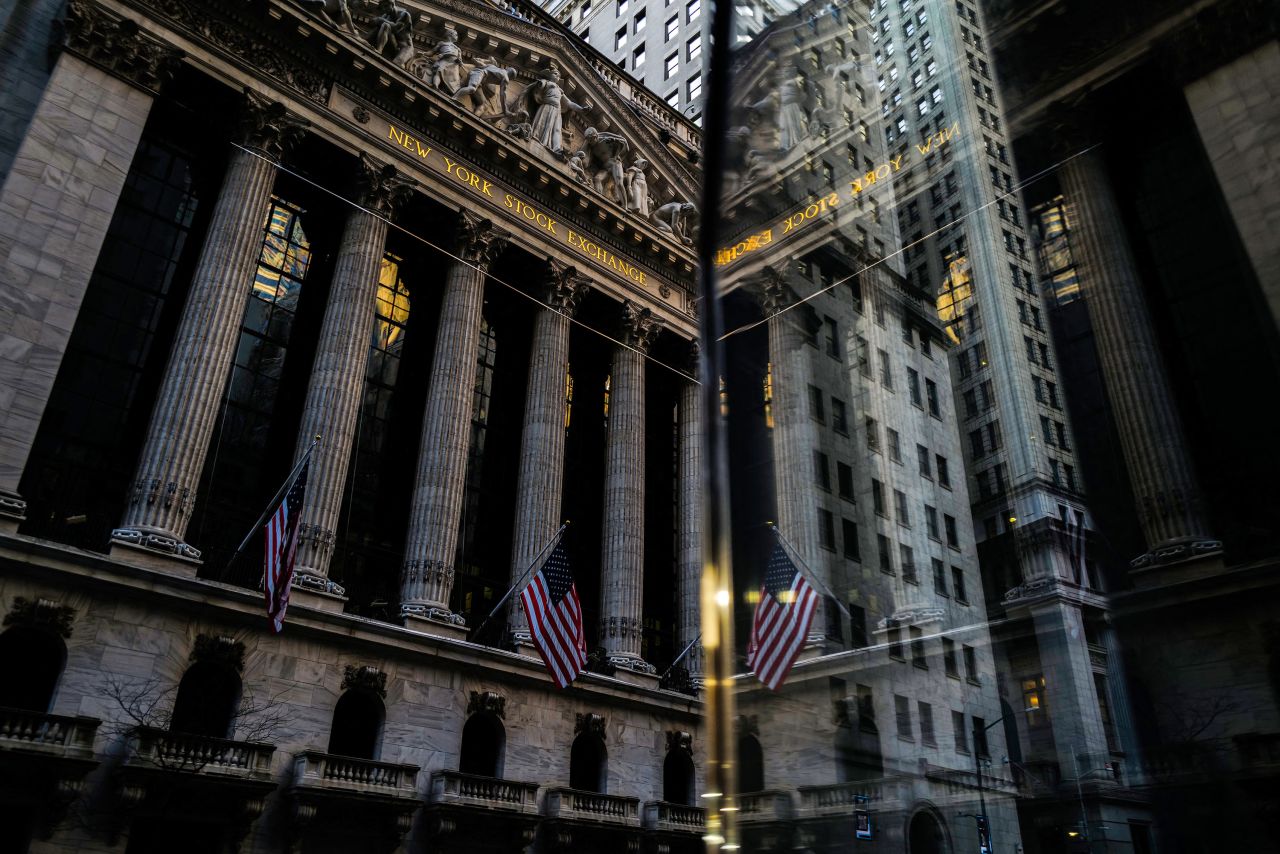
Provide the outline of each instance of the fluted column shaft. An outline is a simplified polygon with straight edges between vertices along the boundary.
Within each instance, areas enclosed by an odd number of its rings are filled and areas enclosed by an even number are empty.
[[[327,581],[357,423],[376,308],[379,275],[385,250],[387,220],[396,205],[411,193],[413,182],[398,175],[394,169],[361,155],[359,206],[351,210],[341,239],[299,433],[295,461],[305,454],[316,436],[321,437],[311,456],[306,498],[301,516],[295,585],[326,592],[344,592]]]
[[[700,590],[702,570],[702,472],[701,389],[697,382],[689,381],[682,387],[678,408],[678,572],[679,594],[678,645],[680,651],[701,636]],[[702,685],[703,651],[700,643],[695,643],[682,662],[695,685]],[[697,372],[695,358],[693,374]]]
[[[463,626],[463,618],[449,611],[470,438],[485,277],[488,264],[506,245],[506,235],[470,213],[461,214],[458,257],[447,269],[429,390],[425,407],[401,587],[402,614]]]
[[[511,578],[511,585],[518,584],[559,528],[564,474],[566,385],[568,372],[570,319],[577,301],[586,289],[585,280],[579,278],[574,269],[553,264],[544,296],[548,307],[539,310],[534,323],[517,486]],[[527,620],[518,598],[510,609],[509,628],[518,641],[529,641]]]
[[[262,230],[279,156],[299,136],[306,124],[287,115],[281,106],[248,94],[244,141],[256,151],[233,149],[151,419],[123,523],[112,535],[115,540],[198,559],[200,552],[183,540],[232,360],[244,309],[262,244]]]
[[[1099,152],[1089,151],[1065,161],[1059,177],[1070,208],[1071,239],[1106,384],[1148,547],[1153,550],[1175,541],[1209,535],[1209,529],[1196,479],[1186,449],[1186,442],[1157,343],[1135,262],[1125,236],[1119,210]]]
[[[603,515],[600,637],[612,664],[641,672],[653,672],[654,668],[643,660],[641,653],[644,574],[645,430],[645,355],[658,327],[648,310],[629,302],[624,304],[623,343],[615,348],[610,381]]]

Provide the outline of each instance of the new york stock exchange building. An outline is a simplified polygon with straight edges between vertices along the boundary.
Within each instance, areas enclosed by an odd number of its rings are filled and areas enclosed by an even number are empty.
[[[702,851],[705,739],[699,607],[702,541],[694,251],[700,191],[699,130],[532,4],[478,0],[348,3],[320,0],[38,0],[15,13],[0,116],[0,505],[0,849],[40,851]],[[805,657],[779,695],[742,676],[737,725],[744,842],[756,849],[848,850],[858,813],[878,823],[861,851],[942,850],[944,836],[978,851],[977,810],[1009,841],[1018,835],[1010,781],[977,772],[960,739],[984,737],[1001,715],[981,600],[967,516],[960,450],[945,360],[923,355],[947,345],[934,305],[886,266],[801,311],[773,314],[895,245],[888,229],[838,245],[816,221],[794,239],[804,264],[749,254],[725,266],[728,313],[759,330],[735,339],[722,393],[750,426],[736,438],[734,503],[753,525],[736,543],[746,601],[769,553],[768,520],[776,520],[856,611],[823,605]],[[871,434],[876,423],[898,426],[947,495],[895,493],[945,519],[950,567],[934,560],[934,598],[920,594],[911,548],[879,537],[880,565],[860,569],[885,508]],[[501,600],[556,543],[575,583],[591,657],[572,687],[559,689],[532,644],[524,614]],[[811,196],[815,173],[781,128],[783,181],[744,149],[729,189],[739,232],[755,233]],[[306,460],[292,596],[279,634],[266,618],[260,514]],[[964,633],[965,682],[948,652],[947,679],[929,680],[918,627],[945,619]],[[871,363],[843,363],[868,349],[921,371],[929,407],[870,384]],[[931,720],[918,748],[901,739],[909,695],[954,717],[956,755],[936,749]],[[745,59],[751,104],[788,99],[792,89],[762,55]],[[863,50],[861,29],[815,25],[813,49]],[[849,124],[838,139],[869,162],[884,162],[880,137]],[[839,455],[837,499],[848,503],[836,555],[826,452]],[[857,330],[857,348],[839,343],[835,329]],[[901,676],[905,637],[916,667]],[[880,187],[855,202],[876,209]]]

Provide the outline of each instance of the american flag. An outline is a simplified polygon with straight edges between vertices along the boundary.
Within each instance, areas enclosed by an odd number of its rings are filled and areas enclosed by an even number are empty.
[[[805,642],[818,600],[816,593],[778,543],[775,547],[767,566],[758,604],[755,610],[746,663],[770,690],[776,691],[785,679]]]
[[[299,524],[309,469],[309,458],[301,467],[278,507],[265,524],[265,543],[264,584],[268,614],[274,631],[281,633],[289,598],[298,540]]]
[[[560,688],[565,688],[585,670],[587,658],[581,606],[569,567],[564,545],[560,543],[554,549],[541,568],[521,593],[520,599],[528,620],[532,639],[553,679]]]

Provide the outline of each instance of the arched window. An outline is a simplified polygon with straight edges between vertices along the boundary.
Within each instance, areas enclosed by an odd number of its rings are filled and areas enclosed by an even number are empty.
[[[688,750],[680,746],[669,749],[664,763],[663,776],[663,800],[670,803],[686,805],[694,805],[694,782],[695,770],[693,760]]]
[[[573,743],[571,751],[570,787],[583,791],[607,793],[607,753],[602,736],[592,732],[584,732],[579,734]]]
[[[739,777],[739,791],[744,792],[755,792],[765,790],[764,776],[763,751],[757,738],[750,734],[743,734],[738,741]]]
[[[180,682],[171,717],[169,729],[176,732],[222,738],[231,738],[241,694],[241,681],[237,672],[229,665],[210,661],[201,661],[191,665]]]
[[[459,763],[459,772],[497,778],[502,777],[505,742],[505,730],[497,716],[487,712],[478,712],[470,716],[463,729]]]
[[[379,757],[385,710],[382,700],[372,691],[352,688],[342,695],[334,709],[328,753],[355,758],[373,760]]]
[[[56,690],[67,656],[65,642],[53,632],[35,626],[15,626],[0,634],[0,696],[0,706],[43,713],[50,711]]]
[[[913,854],[946,854],[950,851],[943,825],[936,814],[932,810],[922,809],[913,816],[909,825],[909,851]]]

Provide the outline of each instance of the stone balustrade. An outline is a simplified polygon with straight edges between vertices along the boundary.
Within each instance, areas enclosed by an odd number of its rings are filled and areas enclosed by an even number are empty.
[[[780,821],[789,820],[793,814],[793,804],[791,792],[782,790],[765,790],[760,792],[743,793],[738,796],[740,820],[742,823]]]
[[[379,793],[411,798],[416,797],[419,766],[383,762],[329,754],[316,751],[305,751],[294,755],[294,786],[359,791],[375,791]]]
[[[149,765],[167,770],[201,774],[214,773],[219,775],[269,779],[275,746],[256,742],[245,742],[181,733],[150,727],[139,727],[134,730],[136,745],[129,765]]]
[[[577,790],[568,788],[555,788],[547,791],[544,806],[544,815],[550,819],[572,820],[631,826],[639,826],[639,799]]]
[[[706,820],[706,812],[705,808],[662,801],[651,801],[644,804],[644,827],[649,830],[700,833],[705,832]]]
[[[885,793],[881,780],[871,780],[825,785],[799,787],[800,805],[800,816],[848,815],[855,805],[884,801]]]
[[[428,799],[429,803],[479,807],[489,809],[498,809],[536,815],[538,784],[513,781],[446,770],[432,773]]]
[[[92,755],[95,735],[100,723],[99,719],[79,716],[73,717],[8,708],[0,708],[0,750],[49,753],[59,755],[88,757]]]

